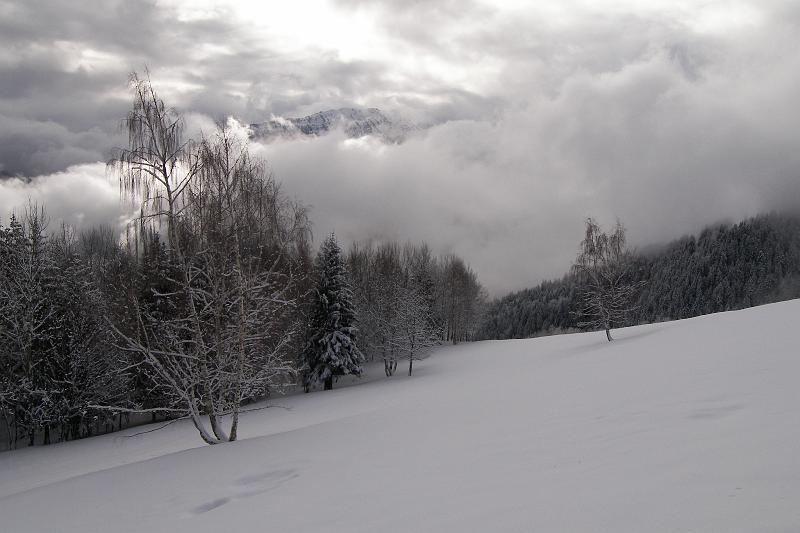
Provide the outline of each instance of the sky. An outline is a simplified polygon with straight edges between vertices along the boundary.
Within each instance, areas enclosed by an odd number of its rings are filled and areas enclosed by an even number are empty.
[[[158,94],[184,114],[192,131],[205,131],[213,121],[232,117],[243,125],[276,116],[295,117],[337,107],[376,107],[430,127],[393,146],[371,138],[347,139],[340,131],[319,138],[254,144],[251,150],[266,160],[287,193],[310,207],[316,240],[333,230],[346,242],[367,239],[425,240],[440,253],[456,253],[470,263],[492,296],[562,275],[574,259],[586,216],[608,225],[620,218],[634,247],[662,243],[718,222],[733,222],[762,212],[800,208],[800,3],[789,1],[521,1],[309,0],[305,2],[185,0],[0,1],[0,223],[30,200],[45,204],[51,217],[80,227],[102,223],[123,226],[130,208],[119,201],[118,186],[104,168],[113,148],[126,145],[119,124],[130,105],[128,74],[148,68]]]

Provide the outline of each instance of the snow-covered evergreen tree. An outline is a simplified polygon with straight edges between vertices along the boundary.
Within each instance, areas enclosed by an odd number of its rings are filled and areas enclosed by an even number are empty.
[[[316,260],[316,286],[314,290],[307,344],[303,354],[303,384],[306,390],[318,383],[324,383],[324,390],[332,390],[334,377],[350,374],[361,375],[364,358],[356,343],[356,316],[351,287],[340,248],[333,233],[322,244]]]

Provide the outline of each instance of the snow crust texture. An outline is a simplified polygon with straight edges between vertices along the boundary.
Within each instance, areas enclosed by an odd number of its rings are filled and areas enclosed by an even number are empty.
[[[800,415],[798,325],[800,300],[740,311],[619,330],[612,344],[600,332],[528,340],[483,342],[443,348],[417,366],[414,375],[370,380],[330,391],[275,399],[278,406],[244,414],[241,441],[215,446],[203,446],[190,424],[179,422],[159,431],[126,438],[143,427],[87,440],[0,454],[0,530],[12,532],[189,531],[365,531],[784,532],[800,530]]]

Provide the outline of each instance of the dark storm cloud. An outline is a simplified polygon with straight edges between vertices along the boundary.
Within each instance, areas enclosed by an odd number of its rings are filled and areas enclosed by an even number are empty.
[[[20,169],[26,169],[25,175],[33,176],[55,172],[70,165],[101,159],[103,152],[97,148],[107,146],[109,137],[106,133],[96,128],[84,131],[74,132],[70,131],[60,124],[52,121],[38,121],[0,116],[0,164],[8,174],[13,175],[20,173]]]
[[[128,105],[125,84],[128,73],[149,66],[164,95],[182,109],[220,118],[233,114],[245,120],[264,120],[272,114],[285,115],[313,113],[321,108],[360,104],[376,93],[393,93],[389,96],[372,98],[368,105],[399,106],[410,87],[386,90],[396,82],[386,80],[387,66],[373,61],[355,59],[344,61],[333,51],[315,49],[279,55],[265,38],[253,29],[236,25],[232,14],[223,7],[215,17],[183,20],[173,11],[150,1],[66,2],[35,0],[28,2],[0,2],[0,119],[3,123],[0,164],[7,173],[29,175],[53,172],[77,163],[105,160],[111,147],[119,143],[118,124]],[[457,95],[458,89],[435,87],[416,91],[422,95],[446,91]],[[444,114],[458,112],[450,103],[438,104],[437,121]]]
[[[118,95],[124,87],[127,72],[150,53],[158,50],[159,41],[153,5],[127,2],[45,2],[33,0],[29,2],[0,2],[0,124],[0,162],[7,172],[29,176],[61,170],[72,164],[104,160],[114,140],[119,120],[124,114],[127,102]],[[111,56],[101,67],[83,63],[75,58],[84,49],[90,49]]]
[[[497,59],[501,66],[493,83],[487,84],[486,97],[500,103],[494,116],[442,124],[423,138],[384,151],[337,149],[333,139],[270,148],[280,175],[314,205],[318,224],[353,239],[365,237],[362,221],[369,220],[371,237],[426,239],[439,249],[450,249],[468,258],[494,293],[525,286],[565,272],[574,256],[584,217],[593,216],[610,225],[618,216],[628,225],[632,243],[640,245],[672,239],[722,220],[734,220],[774,209],[797,209],[800,202],[800,131],[794,126],[800,119],[800,109],[793,103],[800,85],[800,56],[793,44],[799,36],[795,19],[780,10],[764,12],[763,19],[717,30],[693,27],[678,21],[642,15],[584,17],[555,28],[537,16],[497,18],[489,30],[477,29],[449,42],[451,56],[462,54],[466,63],[477,55]],[[324,157],[324,173],[312,169],[314,156]],[[441,44],[424,40],[431,53]]]
[[[101,165],[82,165],[105,160],[110,147],[122,143],[117,127],[128,105],[125,83],[128,72],[149,65],[156,85],[167,100],[188,113],[196,126],[233,114],[246,124],[275,115],[296,116],[339,106],[376,106],[433,127],[397,146],[333,136],[254,147],[271,162],[287,191],[311,205],[318,235],[334,229],[346,239],[383,238],[427,240],[440,251],[454,251],[469,260],[494,294],[564,273],[573,257],[584,217],[591,215],[608,224],[621,217],[635,245],[672,239],[720,220],[733,220],[767,210],[800,207],[800,108],[795,103],[800,87],[800,10],[794,2],[723,2],[632,5],[543,3],[523,9],[476,2],[336,1],[337,20],[317,21],[313,12],[301,14],[300,24],[277,35],[256,24],[279,6],[240,16],[226,3],[199,17],[182,17],[171,7],[150,2],[0,2],[0,173],[39,176],[31,187],[20,181],[0,180],[0,212],[30,193],[32,197],[59,204],[58,215],[79,221],[119,218],[121,211]],[[363,49],[338,50],[324,33],[326,22],[340,30],[365,18],[371,22]],[[82,182],[90,185],[94,206],[81,208]]]

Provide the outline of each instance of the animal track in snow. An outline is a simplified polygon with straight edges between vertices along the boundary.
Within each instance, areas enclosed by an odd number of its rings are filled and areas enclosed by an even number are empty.
[[[295,469],[280,469],[277,470],[244,476],[235,480],[233,486],[233,492],[230,496],[218,498],[201,504],[193,508],[190,514],[195,515],[203,514],[219,508],[237,499],[244,499],[271,491],[286,482],[299,476]],[[237,490],[237,487],[246,488],[249,490]]]

